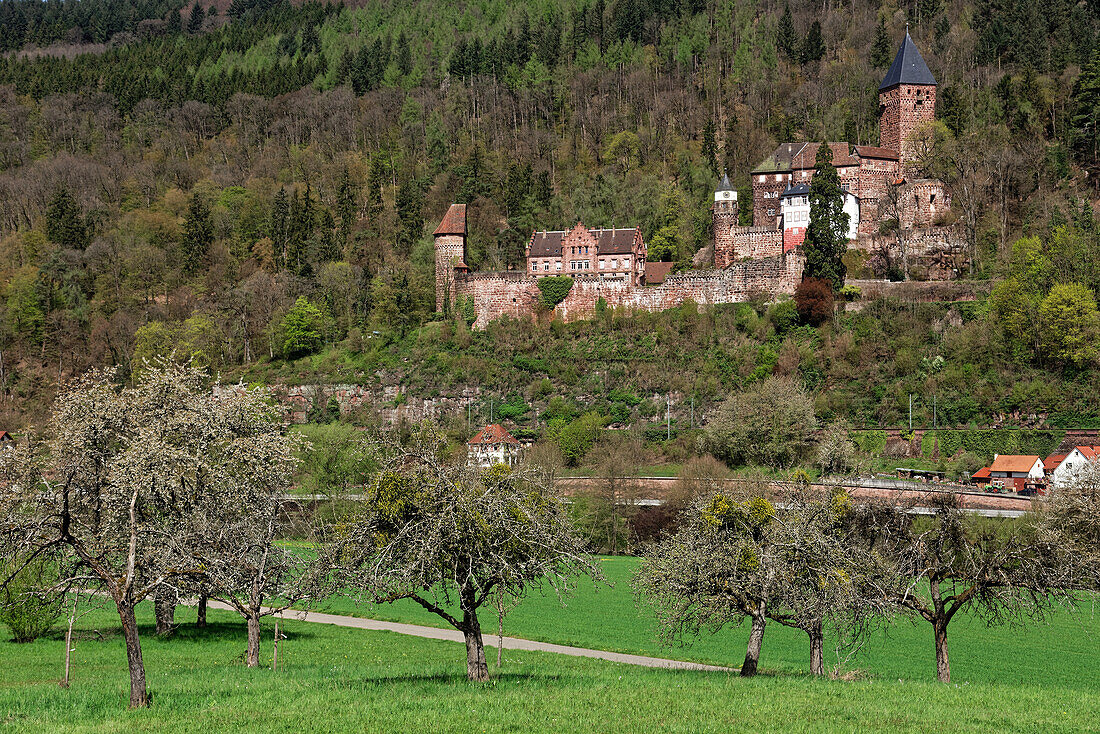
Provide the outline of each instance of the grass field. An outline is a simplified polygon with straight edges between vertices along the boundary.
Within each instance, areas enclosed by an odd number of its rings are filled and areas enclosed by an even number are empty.
[[[637,607],[629,582],[639,560],[625,557],[601,558],[601,566],[611,586],[595,587],[585,579],[563,608],[552,593],[529,597],[507,615],[504,633],[514,636],[570,645],[683,659],[729,666],[738,666],[744,655],[748,629],[727,629],[700,637],[687,647],[664,647],[655,642],[655,624],[651,616]],[[1059,611],[1046,624],[988,628],[977,619],[961,616],[953,620],[949,633],[954,682],[1023,683],[1039,680],[1047,684],[1100,689],[1100,611],[1089,608],[1074,614]],[[846,667],[876,677],[931,681],[936,678],[931,626],[900,619],[883,633],[872,637]],[[763,670],[800,673],[809,671],[809,640],[803,633],[772,624],[767,627],[760,664]],[[351,599],[336,597],[316,606],[321,611],[443,627],[447,624],[412,602],[359,606]],[[481,616],[485,634],[497,631],[496,609],[483,608]],[[838,661],[834,651],[831,658],[826,639],[826,666]]]
[[[211,627],[203,634],[192,628],[193,610],[180,609],[178,635],[166,641],[154,638],[148,609],[142,617],[145,656],[154,704],[149,711],[126,712],[127,682],[124,651],[115,617],[107,610],[82,617],[73,651],[73,687],[58,688],[64,647],[60,631],[31,645],[10,644],[0,632],[0,732],[217,732],[230,730],[308,732],[521,732],[899,731],[903,732],[1100,731],[1100,623],[1092,616],[1059,615],[1049,626],[986,630],[970,619],[951,629],[955,683],[947,687],[933,681],[930,637],[922,627],[896,626],[887,638],[875,639],[853,664],[861,670],[853,680],[815,680],[804,673],[805,644],[796,633],[768,628],[760,676],[747,681],[728,674],[654,670],[543,653],[506,651],[504,667],[488,685],[465,683],[462,645],[292,621],[281,624],[289,638],[280,647],[280,671],[248,670],[243,666],[244,628],[233,614],[211,611]],[[554,600],[533,598],[512,612],[506,631],[511,634],[584,645],[736,664],[743,653],[744,634],[726,630],[687,649],[666,650],[650,643],[651,626],[635,609],[625,582],[636,562],[626,558],[604,561],[615,589],[582,590],[564,610]],[[379,607],[372,616],[430,622],[408,607]],[[271,628],[266,625],[263,663],[269,664]]]

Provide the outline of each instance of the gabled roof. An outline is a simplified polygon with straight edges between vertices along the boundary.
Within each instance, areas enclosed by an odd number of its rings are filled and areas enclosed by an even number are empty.
[[[514,437],[500,424],[492,424],[487,426],[477,433],[468,443],[468,445],[480,445],[511,444],[518,445],[519,441]]]
[[[466,226],[466,204],[452,204],[446,213],[440,224],[433,233],[433,236],[448,235],[464,235],[467,233]]]
[[[0,441],[13,441],[13,439],[9,432],[0,429]]]
[[[1100,446],[1077,446],[1076,449],[1089,461],[1096,461],[1099,456],[1100,458]]]
[[[872,146],[856,146],[856,151],[857,155],[863,158],[872,158],[890,160],[898,160],[898,152],[887,148]]]
[[[1047,472],[1053,471],[1069,454],[1053,454],[1044,459],[1044,470]]]
[[[592,229],[587,231],[595,238],[599,254],[629,254],[633,252],[635,239],[641,235],[637,228],[617,228],[613,229]],[[532,236],[529,245],[530,249],[529,257],[555,257],[561,255],[562,241],[567,233],[562,231],[535,231]]]
[[[1038,455],[998,455],[990,466],[990,472],[1019,473],[1027,473],[1031,471],[1039,460]]]
[[[821,143],[783,143],[778,146],[769,157],[755,167],[751,173],[784,172],[794,170],[814,169],[816,162],[816,155]],[[851,146],[846,142],[829,142],[828,144],[833,154],[832,166],[837,167],[856,166],[859,162],[857,158],[851,154]]]
[[[907,31],[904,39],[894,60],[880,86],[879,92],[902,84],[913,85],[927,85],[936,86],[937,82],[931,72]]]
[[[989,479],[991,476],[991,471],[989,466],[980,469],[971,476],[972,479]]]
[[[810,191],[810,186],[806,183],[800,183],[794,186],[790,186],[781,194],[781,198],[803,195],[808,195]]]

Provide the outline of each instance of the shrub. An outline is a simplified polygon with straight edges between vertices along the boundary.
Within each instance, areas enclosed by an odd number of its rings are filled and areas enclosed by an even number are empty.
[[[540,291],[538,302],[541,308],[548,311],[553,309],[566,298],[573,285],[573,278],[568,276],[546,276],[536,281]]]
[[[782,468],[790,467],[802,458],[808,446],[810,436],[817,426],[811,399],[799,383],[789,378],[771,377],[750,387],[745,391],[729,398],[718,410],[710,421],[703,439],[703,448],[731,465],[751,464]]]
[[[811,278],[802,281],[796,288],[794,298],[796,310],[802,323],[815,327],[820,325],[832,316],[834,302],[831,284],[826,280],[815,278]]]
[[[606,419],[598,414],[590,412],[571,422],[562,429],[557,438],[560,451],[567,464],[571,466],[576,466],[592,447],[598,436],[599,430],[605,425]]]
[[[58,580],[57,565],[46,559],[37,559],[30,562],[15,575],[5,588],[0,589],[0,621],[10,629],[14,641],[20,643],[31,642],[49,630],[61,614],[62,598],[58,595],[47,595],[42,593]],[[5,578],[15,570],[19,561],[12,560],[5,564],[2,572]]]
[[[788,299],[774,304],[767,311],[767,317],[774,329],[776,334],[781,336],[797,325],[798,321],[798,313],[794,303]]]

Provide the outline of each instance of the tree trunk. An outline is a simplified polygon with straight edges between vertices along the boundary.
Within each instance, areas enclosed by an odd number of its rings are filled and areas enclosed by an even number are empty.
[[[204,592],[199,595],[197,606],[197,627],[204,628],[207,626],[207,608],[208,598]]]
[[[161,587],[154,594],[154,608],[156,623],[156,634],[161,637],[171,634],[174,624],[174,614],[177,600],[175,590],[165,587]]]
[[[822,623],[816,623],[807,631],[810,638],[811,654],[811,671],[814,676],[824,676],[823,645],[823,634]]]
[[[947,619],[937,619],[933,623],[936,653],[937,675],[940,682],[946,683],[950,683],[950,668],[948,651],[947,630]]]
[[[476,608],[474,604],[474,591],[463,589],[461,595],[460,604],[463,614],[462,633],[463,631],[467,652],[467,677],[470,682],[485,682],[489,680],[489,676],[480,624],[476,614]]]
[[[258,612],[250,612],[246,615],[247,623],[247,645],[246,662],[247,666],[251,668],[258,667],[259,663],[260,631],[260,618]]]
[[[752,616],[752,623],[745,658],[740,671],[742,677],[754,676],[757,672],[759,659],[766,622],[762,611]]]
[[[145,672],[136,619],[133,606],[125,603],[115,602],[119,614],[126,646],[131,685],[130,696],[130,708],[140,708],[149,706],[149,698],[147,694]]]

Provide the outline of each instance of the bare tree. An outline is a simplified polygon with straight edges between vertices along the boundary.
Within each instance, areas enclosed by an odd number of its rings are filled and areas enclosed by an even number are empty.
[[[513,469],[500,465],[485,470],[447,461],[443,436],[432,426],[424,424],[404,446],[387,437],[378,448],[386,460],[357,512],[348,517],[344,536],[334,543],[333,558],[339,558],[348,583],[379,603],[409,598],[465,634],[467,653],[467,676],[470,681],[486,681],[489,675],[477,610],[498,591],[515,600],[546,584],[561,596],[572,588],[575,578],[583,574],[603,579],[574,532],[563,504],[554,496],[542,473],[523,466]]]
[[[750,634],[740,675],[751,676],[757,672],[764,633],[769,620],[805,631],[809,638],[813,673],[824,674],[824,631],[829,626],[850,643],[860,639],[887,607],[875,601],[881,585],[870,580],[876,566],[851,547],[841,521],[851,504],[844,493],[816,495],[807,490],[787,496],[782,512],[765,496],[762,482],[739,499],[720,493],[700,498],[689,508],[680,530],[649,550],[634,581],[635,591],[657,614],[661,638],[666,642],[697,635],[703,630],[717,631],[729,623],[750,621]]]
[[[761,486],[753,496],[738,500],[719,493],[697,500],[688,511],[678,532],[650,548],[632,584],[640,599],[651,606],[657,617],[660,638],[667,643],[698,635],[704,629],[715,633],[730,622],[750,621],[750,634],[741,671],[742,676],[756,675],[767,618],[767,608],[774,586],[776,566],[767,556],[772,553],[776,512],[773,504],[765,498]]]
[[[937,678],[948,683],[951,677],[948,646],[949,624],[961,610],[972,611],[988,625],[1018,624],[1041,619],[1057,604],[1073,605],[1072,589],[1079,581],[1079,564],[1057,536],[1032,516],[1013,521],[983,518],[963,513],[955,495],[945,494],[932,498],[934,516],[915,520],[901,507],[891,508],[863,527],[875,539],[871,546],[889,567],[881,594],[895,605],[932,625],[936,654]]]
[[[194,534],[190,519],[204,511],[204,502],[221,501],[224,495],[211,489],[246,484],[262,469],[249,462],[261,440],[239,413],[252,400],[252,413],[270,410],[261,392],[252,392],[235,401],[215,400],[200,370],[172,364],[159,364],[143,371],[135,387],[121,388],[113,371],[94,371],[65,386],[57,398],[45,438],[27,441],[0,457],[0,543],[28,561],[55,548],[68,547],[78,567],[62,582],[104,591],[116,605],[125,640],[130,673],[130,707],[148,706],[144,664],[135,613],[137,604],[164,586],[175,588],[202,575],[193,548],[204,536]]]

